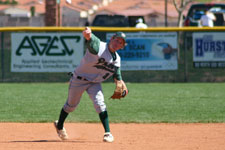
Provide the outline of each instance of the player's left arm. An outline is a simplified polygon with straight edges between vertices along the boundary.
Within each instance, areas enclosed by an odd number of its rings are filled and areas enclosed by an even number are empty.
[[[118,86],[123,86],[121,87],[122,89],[121,88],[122,94],[121,92],[122,95],[120,96],[125,97],[128,93],[128,89],[125,83],[122,79],[122,77],[120,67],[116,67],[116,70],[113,76],[114,81],[117,87]]]
[[[114,72],[113,76],[114,82],[116,78],[117,81],[118,80],[122,80],[122,77],[120,67],[116,67],[115,70],[115,74]]]
[[[116,86],[115,90],[114,91],[112,96],[110,97],[113,99],[119,99],[123,98],[128,94],[128,90],[126,86],[126,85],[123,80],[118,80],[114,78],[114,79]]]

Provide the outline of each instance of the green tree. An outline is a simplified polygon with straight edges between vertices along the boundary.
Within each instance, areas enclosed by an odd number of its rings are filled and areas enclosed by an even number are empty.
[[[1,0],[0,1],[0,6],[1,4],[4,5],[15,5],[19,3],[15,0],[3,0],[5,1]]]

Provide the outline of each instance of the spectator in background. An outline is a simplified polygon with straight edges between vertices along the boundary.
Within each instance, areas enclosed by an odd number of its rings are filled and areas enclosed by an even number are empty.
[[[89,21],[86,21],[85,26],[90,26]]]
[[[144,19],[140,18],[136,21],[137,23],[135,27],[138,28],[147,28],[148,27],[144,22],[143,24],[143,20]]]
[[[212,22],[216,20],[216,19],[215,15],[211,12],[206,10],[205,13],[200,19],[201,26],[205,27],[203,26],[213,27],[214,26],[214,22]]]

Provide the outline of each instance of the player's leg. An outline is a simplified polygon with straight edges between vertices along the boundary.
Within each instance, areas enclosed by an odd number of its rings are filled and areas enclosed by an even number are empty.
[[[110,132],[109,123],[108,115],[107,110],[104,111],[99,113],[99,117],[103,125],[105,132]]]
[[[71,80],[68,93],[68,98],[66,102],[61,110],[59,118],[54,124],[55,124],[57,132],[60,138],[63,139],[63,140],[68,138],[67,135],[65,128],[63,127],[64,125],[64,123],[69,113],[74,111],[75,109],[78,105],[80,101],[81,97],[83,93],[86,89],[88,86],[88,85],[85,81],[81,81],[76,79],[72,80]]]
[[[99,114],[99,117],[101,121],[105,131],[104,138],[103,140],[107,142],[113,142],[114,139],[111,133],[110,132],[109,122],[108,115],[106,108],[106,106],[104,100],[104,96],[102,90],[101,84],[99,83],[93,83],[87,90],[87,92],[92,100],[97,113]]]
[[[61,127],[61,129],[63,128],[63,124],[66,118],[70,112],[73,112],[80,102],[81,97],[84,91],[87,89],[88,85],[86,81],[82,81],[77,79],[75,79],[70,82],[70,84],[68,94],[68,98],[61,111],[58,124],[59,130]]]
[[[104,96],[102,90],[101,84],[99,83],[92,83],[90,87],[87,90],[87,92],[89,96],[93,102],[95,108],[97,113],[98,113],[101,121],[105,130],[105,132],[110,132],[108,117],[108,116],[105,103],[104,100]]]

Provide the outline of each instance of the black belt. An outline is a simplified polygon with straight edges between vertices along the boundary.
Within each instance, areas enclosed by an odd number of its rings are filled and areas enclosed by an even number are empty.
[[[81,80],[88,81],[86,78],[79,76],[77,76],[77,79]]]

